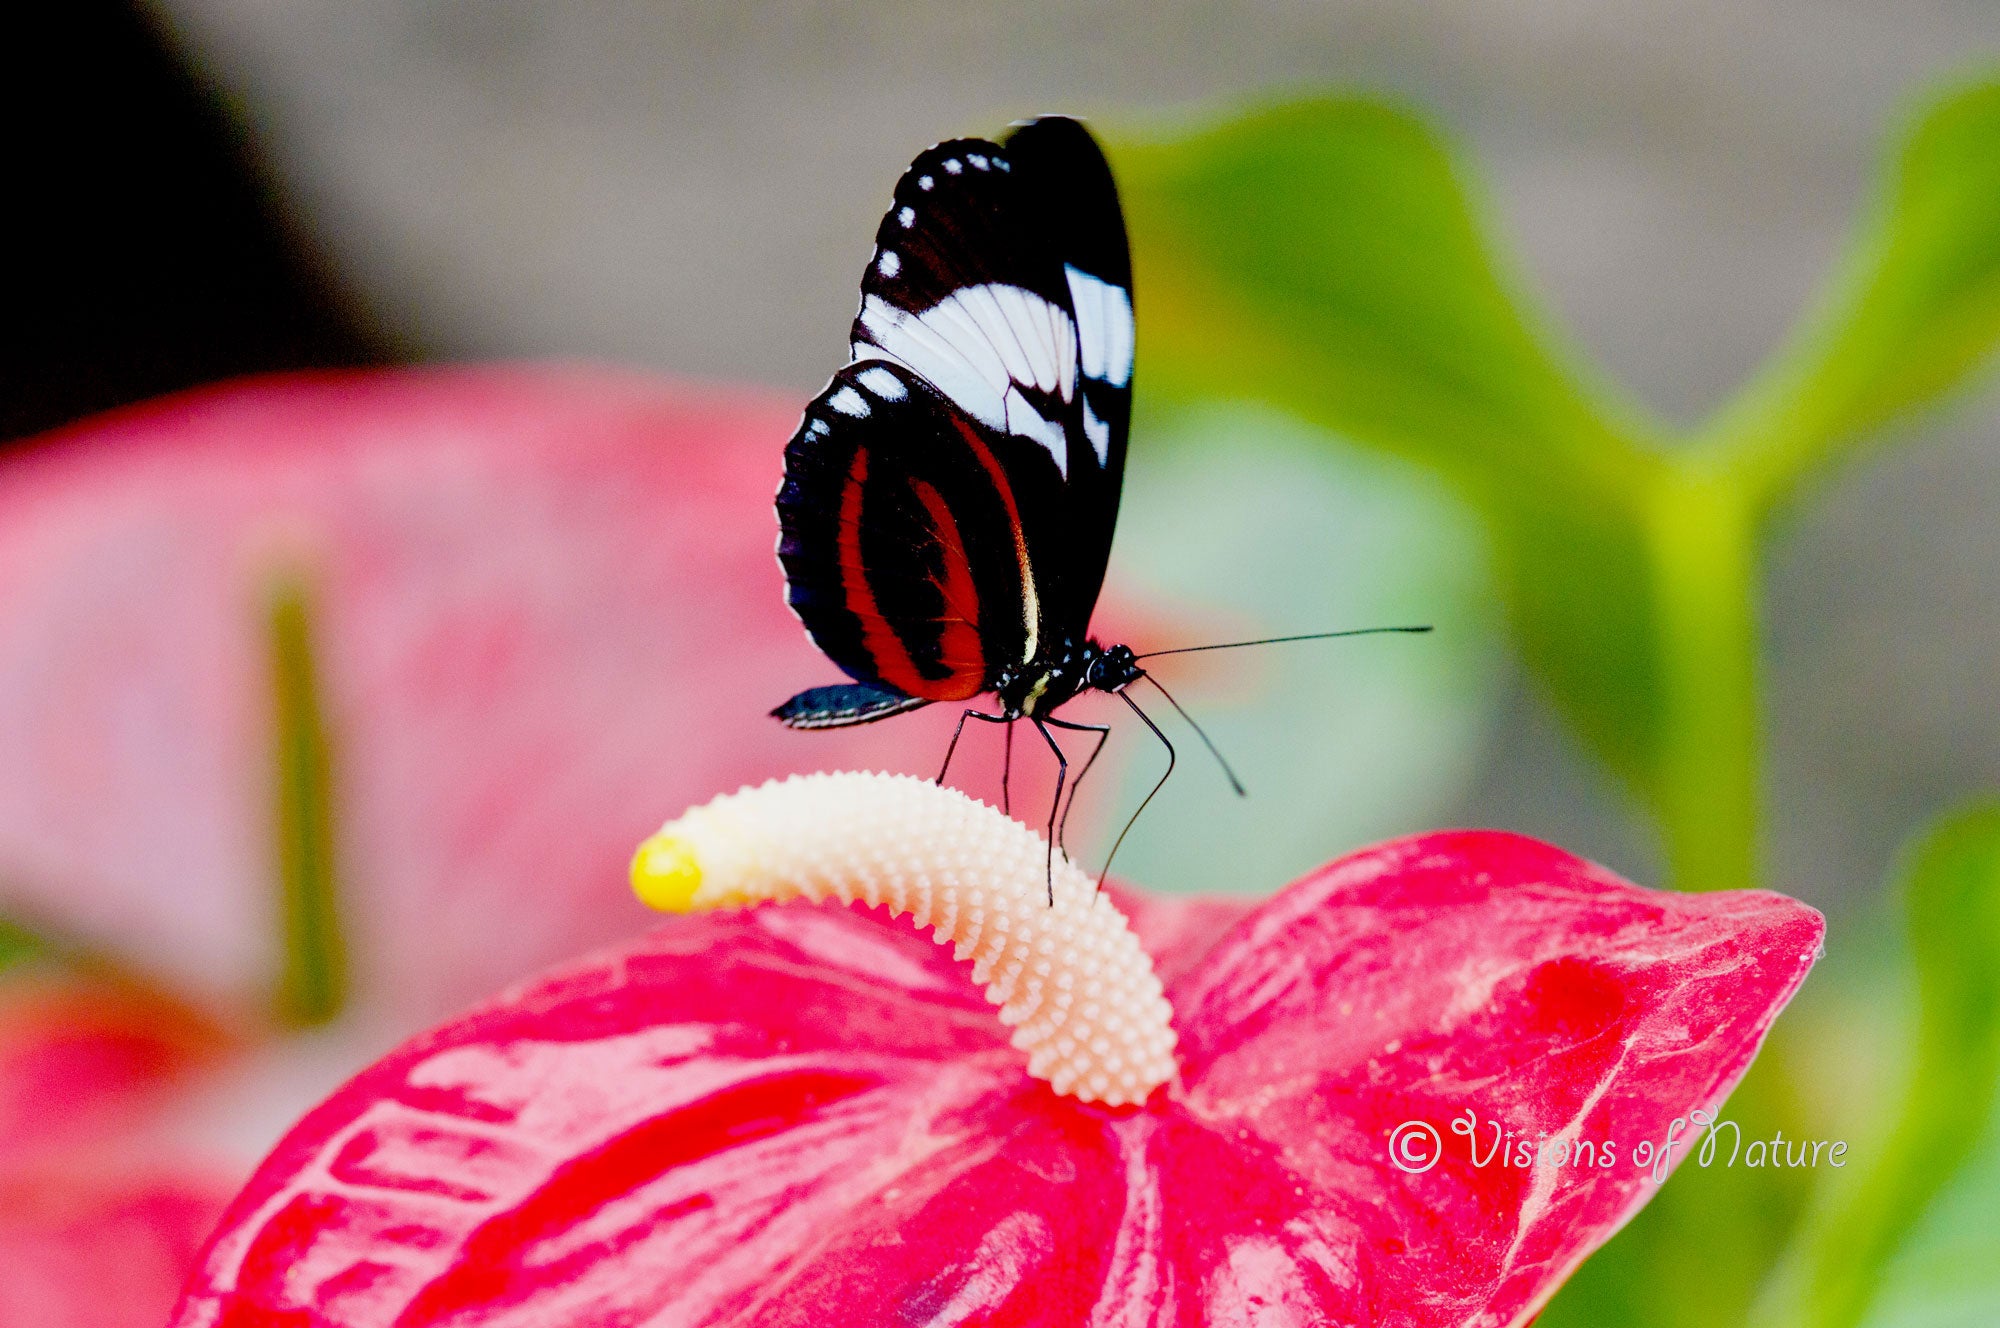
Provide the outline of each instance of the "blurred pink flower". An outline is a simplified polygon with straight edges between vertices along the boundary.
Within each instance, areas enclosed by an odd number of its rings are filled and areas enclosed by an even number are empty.
[[[1812,909],[1766,892],[1684,896],[1638,889],[1549,845],[1484,831],[1406,839],[1333,863],[1260,905],[1121,896],[1177,1010],[1181,1075],[1137,1110],[1082,1105],[1033,1080],[965,968],[907,925],[864,910],[795,905],[689,918],[533,982],[408,1044],[353,1080],[295,1127],[236,1198],[174,1322],[177,1328],[349,1325],[878,1324],[1520,1324],[1574,1267],[1644,1203],[1655,1183],[1646,1157],[1675,1117],[1720,1104],[1816,958],[1824,924]],[[1613,1164],[1481,1166],[1448,1124],[1469,1108],[1522,1138],[1617,1144]],[[1441,1158],[1424,1145],[1391,1156],[1398,1125],[1415,1121],[1438,1131]]]
[[[82,423],[0,457],[0,915],[50,929],[187,996],[239,1029],[259,1030],[282,959],[270,596],[283,583],[304,589],[331,751],[337,879],[355,1009],[348,1046],[377,1048],[537,967],[650,925],[623,883],[629,848],[665,807],[786,771],[850,764],[934,772],[952,716],[938,713],[842,734],[794,734],[763,716],[801,686],[837,680],[784,606],[771,505],[796,404],[739,390],[688,387],[601,368],[523,366],[293,376],[222,385]],[[129,1306],[92,1277],[0,1278],[0,1325],[67,1322],[37,1288],[66,1287],[75,1323],[156,1325],[220,1197],[67,1166],[0,1174],[0,1265],[158,1269]],[[254,1118],[178,1072],[158,1091],[107,1079],[68,1122],[94,1145],[117,1134],[95,1111],[178,1113],[182,1135],[215,1136],[188,1112]],[[0,1117],[60,1123],[73,1071],[25,1078],[32,1056],[0,1050]],[[287,1120],[306,1105],[295,1064],[261,1114]],[[263,1133],[219,1161],[230,1185],[271,1136]],[[304,1053],[268,1043],[243,1076]],[[87,1034],[46,1015],[44,1047]]]
[[[622,887],[625,859],[659,812],[774,773],[843,765],[934,772],[952,716],[938,712],[847,733],[792,734],[763,715],[802,686],[838,679],[784,606],[771,504],[797,405],[743,391],[673,386],[636,374],[586,368],[507,367],[316,375],[250,381],[167,399],[53,434],[0,463],[0,912],[34,915],[232,1004],[264,990],[276,968],[271,707],[265,597],[281,577],[301,577],[312,599],[319,671],[335,744],[336,830],[358,996],[410,1028],[534,968],[639,928],[647,917]]]

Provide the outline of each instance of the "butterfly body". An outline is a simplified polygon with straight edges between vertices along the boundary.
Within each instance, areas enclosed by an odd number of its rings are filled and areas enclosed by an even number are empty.
[[[1083,691],[1094,690],[1116,693],[1143,675],[1129,647],[1118,645],[1107,647],[1087,636],[1081,643],[1060,639],[1045,657],[1001,669],[991,688],[1006,718],[1045,717]]]

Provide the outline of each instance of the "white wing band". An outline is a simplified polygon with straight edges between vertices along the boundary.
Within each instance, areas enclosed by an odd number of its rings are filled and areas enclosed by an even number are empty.
[[[1047,450],[1066,479],[1068,471],[1068,442],[1060,422],[1046,419],[1023,395],[1021,387],[1035,387],[1067,403],[1075,398],[1079,340],[1077,327],[1063,309],[1022,288],[997,282],[960,289],[933,307],[917,312],[903,311],[876,295],[865,299],[860,318],[868,340],[853,345],[852,360],[883,359],[899,363],[930,383],[961,409],[990,428],[1029,438]],[[1126,364],[1129,377],[1129,305],[1126,301]],[[1090,372],[1089,342],[1083,342],[1085,371]],[[1080,275],[1070,268],[1072,292]]]
[[[1066,264],[1065,271],[1077,317],[1077,329],[1084,375],[1115,388],[1123,388],[1130,382],[1134,349],[1134,320],[1129,291]]]

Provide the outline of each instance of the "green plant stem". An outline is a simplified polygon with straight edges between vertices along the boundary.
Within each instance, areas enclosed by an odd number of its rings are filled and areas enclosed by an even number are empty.
[[[1677,456],[1661,467],[1649,493],[1644,517],[1657,590],[1656,647],[1661,673],[1660,749],[1654,790],[1672,883],[1683,890],[1751,887],[1756,882],[1761,764],[1757,667],[1757,536],[1755,512],[1732,471]]]
[[[283,929],[283,967],[275,996],[278,1018],[295,1027],[327,1023],[341,1011],[347,995],[346,953],[339,913],[332,811],[332,764],[313,651],[308,596],[298,581],[288,578],[277,585],[268,604],[267,638],[274,705],[274,810]]]
[[[26,926],[4,917],[0,917],[0,972],[19,963],[26,963],[45,957],[52,948],[46,939]]]

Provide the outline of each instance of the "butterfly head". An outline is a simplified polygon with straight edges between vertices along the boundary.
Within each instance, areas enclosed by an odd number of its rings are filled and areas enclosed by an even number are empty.
[[[1101,646],[1091,641],[1086,648],[1088,657],[1083,683],[1084,688],[1117,693],[1145,675],[1132,650],[1126,645]]]

